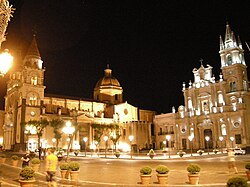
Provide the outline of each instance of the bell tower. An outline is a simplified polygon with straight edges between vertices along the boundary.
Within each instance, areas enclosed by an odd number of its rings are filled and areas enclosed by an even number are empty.
[[[220,35],[220,51],[219,51],[221,59],[221,67],[224,80],[227,82],[227,86],[226,90],[227,92],[246,91],[248,90],[248,85],[247,68],[244,57],[244,51],[242,48],[242,44],[239,37],[238,37],[237,41],[236,39],[233,30],[232,32],[229,25],[227,22],[226,29],[225,38],[224,43],[222,38]]]
[[[10,145],[6,145],[6,146],[11,146],[12,149],[16,150],[25,149],[25,127],[21,124],[30,120],[39,120],[41,111],[42,102],[44,98],[44,92],[45,88],[44,83],[44,73],[45,69],[42,68],[43,61],[41,60],[40,53],[38,49],[37,42],[34,34],[32,41],[24,58],[21,65],[10,74],[10,78],[7,84],[7,93],[5,97],[5,111],[8,115],[4,118],[8,118],[8,120],[5,120],[5,126],[12,124],[13,131],[11,131],[12,135],[8,137],[10,140],[4,142],[9,142]],[[6,147],[6,150],[10,148]]]

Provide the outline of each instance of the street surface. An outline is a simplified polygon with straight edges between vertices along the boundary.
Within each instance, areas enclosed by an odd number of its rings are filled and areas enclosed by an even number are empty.
[[[145,166],[149,166],[153,168],[151,186],[158,186],[155,169],[157,165],[164,164],[170,169],[167,186],[192,186],[188,184],[187,172],[186,169],[189,163],[196,163],[201,166],[200,179],[200,186],[225,186],[228,179],[233,176],[241,176],[246,178],[245,170],[245,164],[250,161],[250,155],[243,155],[235,156],[236,163],[239,173],[235,174],[233,171],[229,173],[228,166],[228,159],[226,154],[209,154],[211,155],[204,154],[201,156],[194,154],[191,158],[190,155],[185,155],[182,159],[178,156],[173,156],[169,159],[168,155],[158,155],[151,160],[147,155],[139,156],[134,156],[131,160],[129,155],[123,155],[118,159],[111,155],[107,155],[106,159],[103,154],[99,157],[95,155],[84,157],[83,155],[77,156],[70,155],[71,160],[78,161],[81,166],[80,170],[79,181],[73,184],[69,181],[64,180],[62,181],[60,177],[60,172],[58,169],[57,176],[58,186],[115,186],[141,186],[140,181],[139,172],[141,167]],[[0,171],[2,183],[2,187],[13,186],[19,186],[18,179],[18,175],[21,168],[21,162],[19,163],[19,167],[14,167],[10,165],[10,158],[5,163],[0,165]],[[36,174],[37,186],[46,186],[44,171],[44,161],[42,161],[39,172]]]

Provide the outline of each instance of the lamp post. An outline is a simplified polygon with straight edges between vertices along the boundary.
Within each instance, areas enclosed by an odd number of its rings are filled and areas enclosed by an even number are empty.
[[[219,138],[220,142],[221,152],[222,154],[223,152],[222,144],[223,138],[221,135]]]
[[[53,147],[55,147],[56,138],[52,138]]]
[[[6,48],[4,51],[4,53],[3,51],[0,55],[0,76],[2,77],[8,72],[12,65],[13,61],[13,57]]]
[[[66,126],[62,129],[63,133],[67,134],[69,139],[68,143],[67,154],[67,159],[68,161],[70,147],[72,140],[73,134],[75,131],[75,127],[70,126],[73,124],[69,121],[67,123],[66,121]]]
[[[134,136],[132,135],[129,136],[130,146],[130,150],[131,148],[130,152],[131,160],[132,158],[132,142],[134,138]]]
[[[8,25],[9,20],[10,22],[10,17],[12,17],[12,15],[14,8],[13,9],[11,4],[10,6],[8,0],[2,0],[0,4],[0,21],[1,25],[0,26],[0,49],[3,41],[4,42],[6,39],[5,35],[7,34],[5,33]],[[7,73],[10,68],[12,64],[13,58],[8,52],[8,50],[4,50],[4,51],[0,56],[0,76],[3,76]]]
[[[105,146],[105,159],[107,155],[107,144],[108,136],[104,136]]]
[[[169,155],[169,159],[170,157],[170,142],[171,136],[170,135],[166,135],[166,139],[168,142],[169,151],[168,149]]]
[[[207,142],[207,146],[208,154],[209,156],[209,146],[208,141],[209,143],[210,138],[211,137],[207,136],[205,138]]]
[[[193,146],[192,145],[192,141],[194,137],[193,136],[189,136],[188,138],[190,142],[191,154],[192,157],[192,152]]]
[[[85,144],[84,143],[85,153],[85,158],[86,156],[86,146],[87,148],[86,142],[88,141],[88,137],[84,137],[83,140]]]
[[[234,137],[230,137],[230,139],[232,143],[232,150],[233,148],[233,143],[235,139]]]

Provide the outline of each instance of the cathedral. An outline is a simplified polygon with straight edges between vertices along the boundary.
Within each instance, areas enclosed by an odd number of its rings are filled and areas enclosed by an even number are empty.
[[[184,105],[178,107],[177,112],[173,106],[172,113],[156,115],[154,119],[155,131],[155,140],[156,148],[161,149],[167,148],[174,152],[181,150],[185,150],[189,151],[193,149],[197,151],[198,149],[207,150],[234,148],[236,147],[245,149],[250,153],[250,95],[247,68],[244,57],[244,52],[240,38],[236,38],[228,23],[227,23],[224,41],[220,36],[219,51],[221,62],[221,73],[219,76],[219,80],[215,80],[212,70],[213,68],[209,65],[202,65],[198,68],[193,69],[194,80],[189,82],[186,86],[184,82],[182,90],[184,98]],[[169,138],[166,140],[167,134]]]
[[[10,76],[7,85],[7,90],[5,98],[5,111],[1,111],[0,119],[1,124],[0,139],[2,135],[2,145],[5,150],[12,150],[16,151],[28,149],[32,151],[41,148],[55,147],[55,140],[56,136],[55,129],[49,124],[43,130],[39,141],[38,138],[38,129],[31,125],[26,125],[31,121],[38,121],[45,120],[49,122],[56,120],[60,120],[64,122],[64,126],[68,121],[75,125],[75,130],[72,143],[71,148],[81,150],[99,149],[108,148],[112,149],[115,147],[121,150],[128,151],[132,149],[136,151],[150,146],[152,142],[150,131],[155,113],[154,111],[140,109],[123,100],[123,90],[118,80],[112,75],[112,71],[108,65],[104,72],[104,77],[99,80],[96,84],[93,91],[93,99],[87,99],[70,97],[59,95],[53,95],[45,93],[44,76],[45,69],[43,63],[36,40],[36,36],[34,36],[25,56],[19,66],[10,72]],[[59,129],[60,138],[57,146],[63,149],[67,149],[69,136],[68,132],[62,133],[63,126]],[[115,129],[110,128],[112,124],[117,126]],[[118,137],[116,142],[112,141],[114,138]],[[103,132],[99,131],[102,126]]]

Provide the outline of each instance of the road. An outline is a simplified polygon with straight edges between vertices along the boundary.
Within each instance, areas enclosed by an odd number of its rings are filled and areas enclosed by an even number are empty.
[[[113,157],[112,158],[86,157],[71,157],[72,160],[79,162],[81,166],[78,184],[82,186],[110,186],[116,184],[122,186],[135,186],[140,185],[139,171],[142,166],[149,166],[153,168],[152,177],[152,184],[157,186],[157,181],[155,169],[157,165],[163,164],[169,167],[170,170],[168,180],[168,186],[183,186],[187,185],[188,178],[186,169],[189,163],[196,163],[201,166],[200,179],[200,183],[203,187],[206,184],[212,184],[225,185],[228,178],[236,175],[246,178],[245,169],[245,164],[250,161],[250,155],[244,155],[236,156],[236,165],[239,171],[238,175],[233,173],[234,172],[229,173],[227,165],[227,154],[219,154],[217,155],[210,155],[179,158],[180,157],[171,158],[160,156],[151,160],[147,157],[137,158],[133,156],[133,159],[127,158],[121,158],[117,159]],[[9,180],[16,181],[18,178],[18,173],[16,169],[8,166],[8,161],[0,168],[5,168],[9,167],[8,172],[1,171],[2,177]],[[42,162],[39,173],[38,179],[41,184],[37,186],[42,186],[45,182],[43,162]],[[59,181],[60,179],[59,170],[57,174]]]

